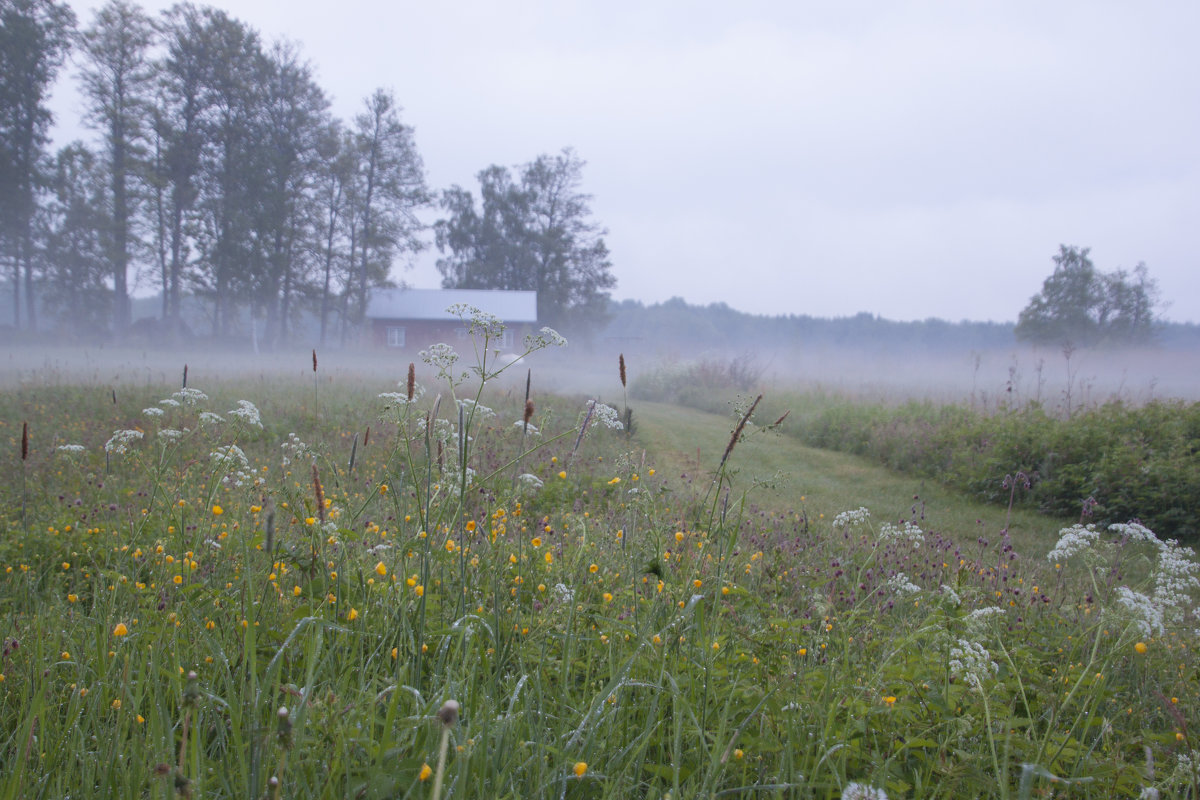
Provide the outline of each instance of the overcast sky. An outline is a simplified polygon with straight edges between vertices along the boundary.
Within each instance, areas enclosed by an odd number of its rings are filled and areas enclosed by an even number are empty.
[[[1200,322],[1200,270],[1195,247],[1200,221],[1200,2],[1134,2],[1093,0],[973,2],[744,0],[739,2],[593,0],[402,2],[355,0],[221,0],[213,4],[257,28],[267,43],[283,37],[300,44],[340,118],[349,120],[376,86],[392,87],[414,132],[431,187],[476,187],[475,174],[490,164],[515,165],[571,145],[587,163],[583,177],[596,219],[607,227],[618,300],[720,302],[751,313],[845,316],[865,311],[893,319],[1013,320],[1051,271],[1059,243],[1090,246],[1096,267],[1106,271],[1145,261],[1162,289],[1168,319]],[[437,287],[436,254],[425,254],[413,270],[394,275],[418,287]],[[61,124],[76,125],[74,103],[64,90],[54,101]],[[84,26],[100,2],[73,2]],[[171,3],[143,0],[154,14]]]

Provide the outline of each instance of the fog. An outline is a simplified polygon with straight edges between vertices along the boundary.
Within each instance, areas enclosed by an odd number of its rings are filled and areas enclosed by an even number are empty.
[[[570,343],[565,349],[537,352],[506,370],[496,388],[512,391],[531,373],[534,392],[621,398],[617,356],[625,355],[630,386],[660,370],[678,370],[686,364],[706,364],[713,372],[730,366],[752,380],[741,388],[747,392],[814,391],[858,400],[898,403],[913,399],[966,404],[984,411],[1036,401],[1058,412],[1115,400],[1135,404],[1161,399],[1200,400],[1200,352],[1162,348],[1124,351],[1076,350],[1068,357],[1059,349],[1010,348],[886,351],[879,347],[765,347],[744,341],[725,348],[696,351],[675,347],[652,347],[636,342],[597,342],[590,346]],[[314,376],[310,349],[255,354],[201,343],[176,350],[108,346],[94,347],[35,346],[6,348],[0,370],[0,390],[79,384],[101,388],[179,386],[187,365],[188,385],[203,388],[233,381],[274,387],[323,385],[353,387],[361,391],[393,391],[404,380],[409,362],[416,362],[419,383],[436,392],[435,374],[414,352],[348,348],[318,349],[318,370]],[[471,366],[473,354],[461,348],[462,364]]]

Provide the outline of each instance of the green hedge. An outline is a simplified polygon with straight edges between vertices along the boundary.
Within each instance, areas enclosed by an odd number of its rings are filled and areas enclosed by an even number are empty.
[[[1109,523],[1138,519],[1165,539],[1197,540],[1200,526],[1200,403],[1157,401],[1139,407],[1113,402],[1082,411],[1067,419],[1056,418],[1038,404],[986,413],[964,406],[912,401],[898,406],[842,398],[819,392],[769,397],[759,416],[774,418],[790,405],[792,412],[786,430],[811,446],[858,454],[896,469],[935,479],[989,502],[1007,503],[1011,497],[1004,476],[1023,472],[1031,477],[1031,489],[1018,488],[1015,499],[1047,513],[1071,518],[1080,515],[1089,497],[1095,501],[1090,522]],[[635,396],[719,411],[723,410],[731,394],[713,378],[711,366],[701,369],[683,367],[652,374],[633,387]]]

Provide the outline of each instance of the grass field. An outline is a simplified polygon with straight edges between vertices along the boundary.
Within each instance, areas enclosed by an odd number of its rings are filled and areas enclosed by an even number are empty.
[[[1195,555],[1135,525],[1106,531],[965,501],[933,484],[772,435],[773,419],[714,415],[648,402],[635,406],[633,434],[618,428],[625,401],[615,362],[606,406],[584,396],[536,391],[525,405],[525,368],[538,378],[537,352],[502,376],[488,363],[436,353],[416,367],[412,392],[404,378],[322,380],[337,364],[299,365],[292,376],[172,385],[150,378],[116,388],[91,382],[17,386],[0,396],[5,483],[0,520],[0,605],[5,623],[0,668],[0,797],[749,797],[1200,797],[1200,671]]]

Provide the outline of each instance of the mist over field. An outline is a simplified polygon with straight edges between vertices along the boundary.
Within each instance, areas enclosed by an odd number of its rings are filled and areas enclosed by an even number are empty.
[[[1038,402],[1051,411],[1065,407],[1069,388],[1071,407],[1090,406],[1114,400],[1137,405],[1159,399],[1200,400],[1200,352],[1159,348],[1116,351],[1076,350],[1067,358],[1062,350],[1017,347],[936,351],[827,346],[760,347],[747,340],[721,349],[691,351],[677,347],[655,347],[633,342],[570,345],[562,353],[542,354],[534,363],[513,365],[499,383],[506,388],[523,383],[529,367],[535,391],[610,396],[621,391],[617,371],[618,355],[626,356],[631,384],[652,373],[691,364],[732,371],[745,382],[728,387],[748,392],[818,391],[852,400],[893,403],[915,400],[963,404],[982,410]],[[314,379],[311,349],[255,353],[200,344],[175,350],[111,346],[91,347],[34,346],[6,348],[0,368],[0,389],[82,383],[101,387],[179,385],[186,363],[190,385],[203,386],[225,381],[295,382],[309,387]],[[404,380],[409,362],[416,363],[418,379],[430,385],[434,371],[422,363],[418,352],[345,348],[318,349],[318,383],[347,383],[388,392]]]

